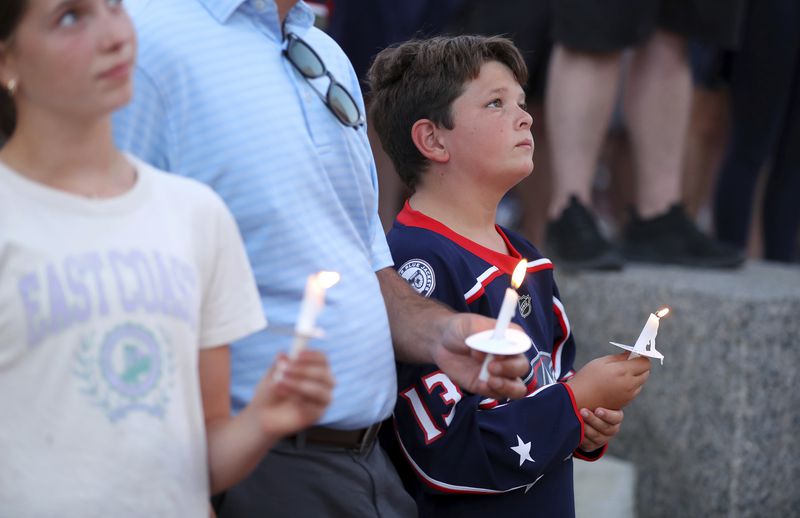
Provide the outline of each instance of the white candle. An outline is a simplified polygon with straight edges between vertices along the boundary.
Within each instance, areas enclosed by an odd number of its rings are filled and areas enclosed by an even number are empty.
[[[511,287],[506,289],[492,337],[493,340],[504,340],[510,321],[516,312],[519,296],[515,290],[522,284],[527,268],[527,259],[522,259],[515,268],[512,276]],[[489,376],[488,369],[489,362],[494,358],[494,354],[487,354],[482,364],[479,374],[479,381],[487,381]]]
[[[648,344],[654,344],[657,334],[659,328],[660,318],[664,316],[669,312],[669,308],[664,308],[655,314],[651,313],[634,346],[634,350],[648,350]],[[629,356],[628,359],[639,357],[641,355],[632,351]]]
[[[303,296],[297,321],[295,327],[295,337],[290,352],[290,357],[295,357],[306,345],[308,338],[314,334],[316,330],[315,326],[316,320],[319,314],[324,307],[326,290],[334,285],[338,282],[340,277],[338,273],[323,271],[308,277]]]
[[[497,318],[497,322],[494,329],[493,338],[501,340],[505,337],[505,334],[511,320],[516,312],[519,296],[515,289],[511,288],[507,288],[505,292],[502,304]]]

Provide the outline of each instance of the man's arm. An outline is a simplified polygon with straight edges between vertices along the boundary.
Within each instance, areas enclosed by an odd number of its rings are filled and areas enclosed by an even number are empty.
[[[498,356],[489,364],[489,382],[481,382],[478,377],[485,353],[471,350],[465,343],[465,339],[473,333],[493,328],[495,321],[477,314],[456,313],[440,303],[423,297],[415,291],[391,268],[385,268],[376,272],[388,313],[395,353],[398,360],[413,363],[430,363],[438,365],[452,380],[468,391],[495,398],[520,398],[526,395],[526,388],[520,379],[528,372],[530,365],[524,355]]]

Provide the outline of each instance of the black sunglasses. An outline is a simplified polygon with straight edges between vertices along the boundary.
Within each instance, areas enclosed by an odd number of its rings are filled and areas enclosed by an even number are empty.
[[[307,81],[325,76],[329,78],[330,82],[327,92],[324,96],[308,81],[320,98],[341,123],[350,127],[357,128],[364,123],[360,109],[352,96],[342,84],[337,81],[316,52],[304,41],[293,33],[287,33],[286,38],[288,42],[283,54]]]

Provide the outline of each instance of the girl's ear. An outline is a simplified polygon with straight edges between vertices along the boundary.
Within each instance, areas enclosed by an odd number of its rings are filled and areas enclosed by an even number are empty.
[[[13,87],[9,88],[9,84],[15,86],[17,82],[17,74],[13,71],[12,60],[9,54],[10,49],[7,42],[0,42],[0,88],[13,90]]]
[[[440,137],[440,130],[436,124],[428,119],[420,119],[414,123],[411,129],[411,138],[417,148],[422,155],[433,162],[440,163],[445,163],[449,161],[449,154]]]

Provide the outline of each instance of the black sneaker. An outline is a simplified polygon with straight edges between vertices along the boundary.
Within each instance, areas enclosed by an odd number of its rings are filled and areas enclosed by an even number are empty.
[[[622,249],[625,258],[631,261],[711,268],[736,268],[744,262],[744,253],[732,246],[718,241],[700,231],[690,218],[681,204],[676,203],[665,213],[650,219],[642,219],[634,209],[630,209],[631,219],[624,234]]]
[[[545,245],[547,252],[558,265],[568,270],[618,270],[622,268],[623,263],[621,255],[611,243],[601,234],[595,218],[591,212],[581,204],[577,197],[573,195],[568,205],[557,220],[548,223],[546,229]]]

